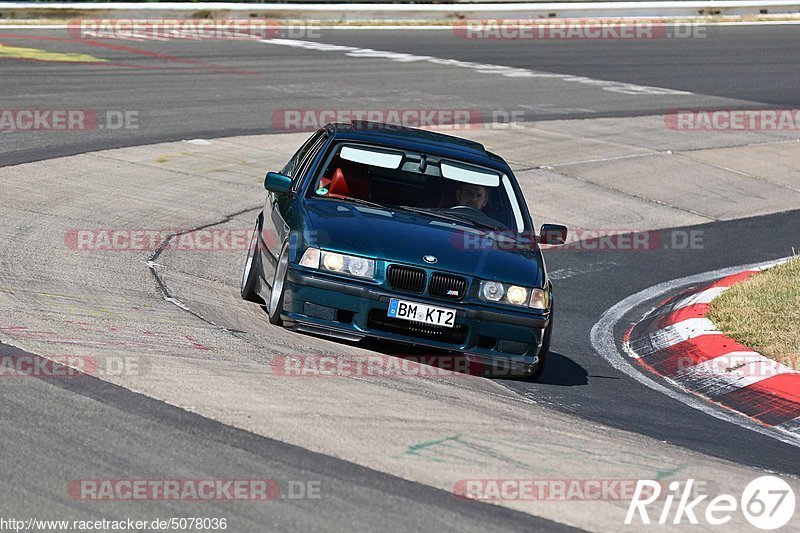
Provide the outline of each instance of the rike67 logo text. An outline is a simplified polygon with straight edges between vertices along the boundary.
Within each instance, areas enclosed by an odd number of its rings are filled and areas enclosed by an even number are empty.
[[[791,487],[786,481],[774,476],[762,476],[752,481],[747,485],[739,498],[729,494],[721,494],[708,501],[709,495],[705,494],[697,496],[694,490],[695,480],[690,478],[682,485],[678,480],[669,483],[667,495],[662,495],[662,485],[656,480],[639,480],[630,503],[625,520],[625,524],[639,523],[663,525],[669,523],[676,524],[687,523],[695,525],[702,523],[714,526],[721,526],[730,522],[737,512],[741,512],[751,525],[762,530],[773,530],[783,527],[791,520],[795,510],[795,495]]]

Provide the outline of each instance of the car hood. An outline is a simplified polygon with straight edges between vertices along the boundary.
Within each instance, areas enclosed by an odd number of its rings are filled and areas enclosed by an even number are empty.
[[[508,232],[498,236],[486,231],[477,229],[466,223],[462,225],[410,212],[368,206],[330,199],[308,201],[307,211],[314,241],[307,244],[331,250],[409,264],[527,286],[541,287],[544,280],[544,267],[541,254],[537,246],[524,240],[514,240]],[[436,264],[427,264],[422,258],[427,255],[436,256]]]

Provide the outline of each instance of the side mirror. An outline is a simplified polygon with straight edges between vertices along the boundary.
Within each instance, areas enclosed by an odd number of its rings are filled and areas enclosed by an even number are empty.
[[[562,245],[566,242],[568,230],[566,226],[553,224],[542,224],[540,231],[540,236],[539,240],[540,244],[553,245]]]
[[[285,175],[275,172],[268,172],[266,175],[264,185],[265,189],[277,193],[285,193],[291,188],[291,178]]]

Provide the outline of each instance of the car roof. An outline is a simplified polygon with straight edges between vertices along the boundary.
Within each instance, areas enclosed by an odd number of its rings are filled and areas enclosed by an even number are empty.
[[[425,152],[456,158],[462,161],[475,163],[491,167],[508,172],[508,165],[502,158],[486,150],[482,144],[466,139],[432,131],[375,122],[361,121],[353,121],[349,123],[331,123],[325,126],[334,136],[338,140],[344,140],[370,142],[416,151]]]

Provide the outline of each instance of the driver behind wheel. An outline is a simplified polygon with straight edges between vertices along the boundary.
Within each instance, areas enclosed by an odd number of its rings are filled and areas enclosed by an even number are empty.
[[[489,198],[486,188],[480,185],[464,183],[455,192],[457,206],[468,206],[479,210],[483,210],[487,203]]]

